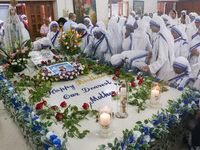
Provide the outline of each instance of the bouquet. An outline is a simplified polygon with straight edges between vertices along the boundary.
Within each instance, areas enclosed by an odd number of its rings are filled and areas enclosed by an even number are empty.
[[[81,41],[81,35],[77,35],[76,31],[74,29],[73,31],[70,25],[70,30],[65,32],[61,32],[61,38],[59,39],[61,47],[60,48],[61,53],[66,54],[70,56],[72,56],[78,53],[79,52],[81,52],[81,50],[79,46],[78,45]]]
[[[21,50],[19,49],[16,50],[15,53],[12,53],[10,54],[3,50],[0,50],[0,54],[1,62],[3,62],[4,66],[3,64],[2,68],[6,76],[9,78],[13,77],[15,71],[16,72],[20,72],[27,67],[28,66],[26,66],[28,62],[27,59],[31,58],[29,57],[29,53],[31,50],[31,40],[28,40],[24,45]]]

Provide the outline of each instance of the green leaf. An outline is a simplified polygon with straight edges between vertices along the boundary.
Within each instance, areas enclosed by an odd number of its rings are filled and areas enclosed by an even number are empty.
[[[112,143],[108,143],[108,147],[111,148],[113,147],[113,144]]]

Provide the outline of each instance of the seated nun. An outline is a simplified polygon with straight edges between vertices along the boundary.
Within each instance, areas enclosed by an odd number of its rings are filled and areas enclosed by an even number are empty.
[[[132,34],[134,31],[134,25],[133,27],[134,23],[134,19],[129,19],[127,22],[126,27],[125,25],[126,28],[125,37],[122,43],[122,47],[124,51],[131,50],[132,46]]]
[[[171,26],[171,31],[172,35],[174,38],[174,49],[175,57],[183,56],[184,57],[187,59],[189,55],[189,46],[187,40],[187,36],[186,34],[180,26],[173,26],[172,28]]]
[[[56,21],[52,21],[49,26],[49,33],[47,34],[47,38],[51,40],[52,45],[51,49],[52,49],[54,53],[58,55],[59,54],[57,50],[61,49],[60,48],[60,43],[58,39],[61,37],[61,32],[60,32],[58,23]]]
[[[113,67],[117,68],[126,67],[124,68],[135,69],[140,69],[142,68],[138,66],[145,66],[146,64],[144,63],[145,59],[146,55],[147,57],[148,52],[143,50],[135,50],[134,52],[132,51],[125,51],[120,54],[113,55],[111,58],[111,63]]]
[[[200,62],[200,55],[199,57],[200,51],[200,28],[199,26],[199,31],[197,37],[193,39],[190,43],[190,48],[189,52],[190,50],[189,57],[189,61],[191,65],[191,66],[195,65],[195,64]]]
[[[150,51],[152,48],[152,44],[151,46],[150,39],[151,39],[149,34],[146,31],[146,29],[145,22],[141,20],[139,20],[135,22],[134,25],[134,32],[131,34],[132,38],[132,42],[131,40],[132,45],[131,50],[143,50]]]
[[[104,29],[104,28],[99,27],[95,27],[93,30],[93,32],[94,38],[90,41],[88,45],[85,49],[84,53],[85,53],[99,59],[103,61],[110,61],[110,59],[112,55],[112,50],[110,44],[110,43],[107,37],[106,32]]]
[[[82,48],[80,49],[84,51],[86,47],[89,43],[90,40],[92,40],[92,36],[88,31],[85,25],[81,23],[77,25],[76,24],[75,29],[80,36],[81,34],[80,39],[81,37],[82,41],[79,45],[79,47]]]
[[[84,18],[83,22],[86,27],[88,31],[88,33],[92,34],[92,32],[93,28],[94,28],[92,23],[91,22],[90,18],[86,17],[88,18]]]
[[[47,50],[51,48],[52,45],[51,40],[45,37],[43,38],[38,40],[34,42],[33,47],[35,51]]]
[[[153,16],[152,20],[150,22],[150,27],[154,35],[152,38],[152,43],[153,47],[152,49],[148,54],[148,56],[146,60],[147,66],[142,67],[142,69],[146,75],[157,75],[159,79],[166,71],[171,69],[174,59],[174,41],[173,37],[168,29],[167,29],[165,24],[162,18],[158,16]]]
[[[190,65],[188,61],[185,57],[179,56],[181,57],[177,57],[173,63],[173,69],[170,71],[165,73],[160,79],[166,81],[170,82],[168,83],[173,83],[177,84],[180,89],[186,87],[184,86],[189,85],[191,88],[192,86],[195,81],[195,79],[193,75],[192,74],[191,66]]]

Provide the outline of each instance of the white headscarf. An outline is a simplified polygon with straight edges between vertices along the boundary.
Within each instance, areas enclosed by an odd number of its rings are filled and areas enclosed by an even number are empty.
[[[179,56],[181,57],[178,57],[174,60],[173,65],[175,67],[177,67],[184,70],[185,72],[190,73],[191,73],[192,69],[191,71],[191,67],[188,60],[184,57],[183,56]]]
[[[12,46],[11,32],[10,23],[11,25],[11,20],[10,11],[11,9],[15,9],[15,10],[16,11],[16,8],[17,7],[13,7],[11,4],[9,7],[5,21],[4,28],[5,34],[4,41],[6,50],[8,50],[8,45],[11,46]],[[15,15],[14,16],[16,23],[17,26],[19,31],[19,42],[21,46],[22,44],[22,33],[20,21],[18,15],[17,17],[17,13],[15,12]],[[9,50],[8,53],[10,53]]]
[[[169,14],[170,20],[169,22],[172,26],[177,25],[179,24],[178,15],[176,10],[172,10],[175,11],[176,17],[173,19]]]
[[[27,17],[24,13],[21,17],[23,19]]]
[[[104,32],[106,32],[106,28],[104,23],[102,21],[98,21],[96,24],[96,27],[100,27],[103,31],[104,29]]]
[[[41,46],[48,48],[49,47],[52,45],[51,42],[52,41],[48,38],[44,37],[41,39]]]
[[[171,27],[172,32],[173,31],[181,37],[188,42],[188,37],[185,32],[183,27],[181,26],[175,26]]]
[[[85,25],[81,23],[80,23],[75,26],[75,30],[78,30],[87,31],[87,29]]]
[[[135,32],[133,33],[134,37],[140,38],[144,37],[146,33],[146,29],[145,22],[141,20],[136,21],[135,24],[139,27],[133,31]]]
[[[135,11],[131,11],[131,14],[135,16],[136,18],[136,14]]]
[[[51,32],[52,31],[52,27],[55,26],[57,26],[58,27],[57,30],[59,30],[59,27],[58,23],[56,21],[52,21],[49,25],[49,31]]]
[[[92,22],[91,22],[90,18],[84,18],[85,19],[82,21],[86,21],[90,24],[89,25],[93,26]]]
[[[174,53],[174,39],[170,31],[167,29],[165,24],[162,18],[158,16],[153,16],[152,20],[150,22],[151,25],[151,22],[156,24],[156,25],[160,26],[160,30],[159,33],[165,38],[167,43],[168,43],[169,59],[171,65],[171,67],[175,58]]]

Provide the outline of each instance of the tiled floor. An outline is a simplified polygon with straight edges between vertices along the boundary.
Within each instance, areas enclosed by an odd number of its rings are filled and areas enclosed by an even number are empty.
[[[0,150],[32,150],[32,149],[28,144],[27,146],[26,141],[23,136],[23,135],[16,124],[13,121],[11,117],[10,119],[10,114],[5,110],[1,99],[0,101],[0,137],[1,135],[0,142]]]

